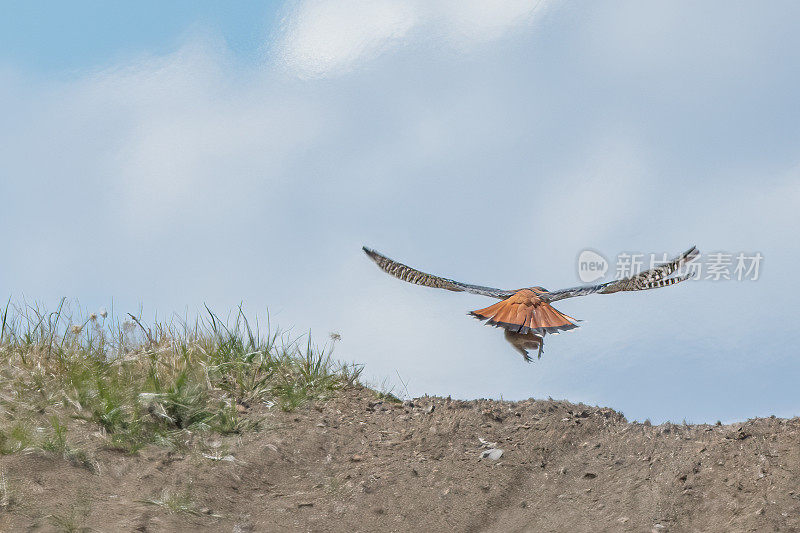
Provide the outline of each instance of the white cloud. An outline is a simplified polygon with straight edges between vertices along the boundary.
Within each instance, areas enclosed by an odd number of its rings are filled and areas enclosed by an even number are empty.
[[[490,2],[473,0],[304,0],[287,16],[279,46],[279,56],[291,69],[304,76],[324,76],[345,72],[366,63],[394,47],[407,46],[429,39],[444,38],[448,44],[461,47],[498,38],[510,30],[533,20],[535,13],[544,5],[544,0],[506,0]]]
[[[25,151],[38,152],[42,147],[37,142],[47,141],[48,149],[78,160],[79,171],[59,164],[52,158],[29,158],[19,165],[19,172],[29,173],[33,180],[66,176],[88,190],[97,182],[103,185],[92,194],[104,194],[113,202],[117,229],[126,233],[152,232],[153,236],[168,233],[177,215],[185,224],[204,217],[228,198],[259,187],[276,187],[292,179],[286,168],[296,153],[306,148],[322,134],[329,118],[327,109],[313,98],[294,93],[293,88],[233,67],[224,50],[204,40],[191,40],[172,53],[158,57],[145,57],[126,65],[106,69],[76,80],[61,83],[54,89],[32,97],[17,94],[15,101],[31,103],[30,115],[19,114],[15,126],[30,133],[21,139],[14,135],[9,141],[21,144]]]
[[[573,233],[584,239],[596,242],[608,235],[618,234],[626,227],[643,216],[654,181],[653,173],[647,166],[646,150],[636,138],[607,131],[606,136],[595,140],[593,145],[578,157],[577,168],[565,168],[558,191],[543,191],[537,212],[537,226],[545,227],[549,221],[562,220],[568,223]],[[571,242],[571,247],[582,246],[578,243]],[[570,235],[558,236],[569,241]]]
[[[446,0],[439,2],[427,2],[423,4],[430,9],[432,23],[442,25],[451,43],[460,46],[464,46],[477,42],[483,42],[499,38],[511,30],[531,23],[535,17],[541,14],[548,3],[546,0],[505,0],[489,2],[481,0]]]
[[[352,68],[355,64],[375,57],[393,44],[398,43],[417,23],[418,13],[411,3],[392,0],[309,0],[301,3],[290,16],[284,28],[284,34],[280,49],[282,59],[301,73],[311,75],[323,75]]]

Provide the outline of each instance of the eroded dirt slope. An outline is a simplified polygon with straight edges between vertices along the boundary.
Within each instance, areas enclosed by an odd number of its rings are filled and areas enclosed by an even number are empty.
[[[90,469],[57,456],[39,453],[0,456],[0,467],[10,499],[0,510],[0,531],[55,531],[75,526],[98,531],[410,531],[422,526],[429,531],[800,531],[800,419],[759,419],[732,426],[633,425],[613,410],[555,401],[502,402],[483,400],[466,402],[430,397],[402,404],[379,401],[371,390],[351,390],[325,403],[288,414],[258,405],[242,409],[252,420],[261,420],[261,431],[206,442],[207,456],[151,447],[133,456],[101,448],[89,451],[94,465]],[[479,457],[490,449],[502,449],[501,458]]]

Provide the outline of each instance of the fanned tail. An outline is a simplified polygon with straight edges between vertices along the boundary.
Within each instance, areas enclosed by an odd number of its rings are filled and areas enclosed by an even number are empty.
[[[548,304],[540,300],[536,294],[529,290],[521,290],[514,295],[502,301],[483,309],[472,311],[471,315],[482,320],[486,320],[487,324],[503,328],[514,333],[526,334],[531,332],[540,335],[547,333],[553,334],[577,328],[576,319],[560,312]]]

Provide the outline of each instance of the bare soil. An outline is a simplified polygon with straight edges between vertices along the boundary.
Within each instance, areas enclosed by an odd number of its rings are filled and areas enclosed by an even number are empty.
[[[133,456],[98,446],[87,423],[84,443],[73,439],[82,422],[76,420],[69,433],[72,445],[86,448],[91,464],[41,452],[0,456],[7,500],[0,507],[0,531],[54,531],[85,528],[95,531],[445,531],[658,531],[800,531],[800,419],[756,419],[733,425],[651,425],[629,422],[614,410],[558,401],[460,401],[426,396],[403,404],[379,400],[373,391],[355,388],[325,402],[287,413],[262,405],[239,407],[246,417],[260,421],[262,429],[236,436],[207,438],[204,453],[149,447]],[[500,459],[481,458],[490,448],[503,450]]]

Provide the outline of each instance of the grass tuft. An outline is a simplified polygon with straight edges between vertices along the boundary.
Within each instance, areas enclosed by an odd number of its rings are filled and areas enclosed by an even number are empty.
[[[141,502],[159,506],[171,513],[184,513],[196,515],[200,514],[196,504],[192,498],[191,491],[188,489],[182,492],[174,492],[164,488],[159,498],[147,500]]]
[[[53,526],[54,526],[60,531],[67,533],[87,533],[92,529],[84,525],[91,511],[91,504],[86,494],[81,494],[77,501],[70,505],[68,511],[62,514],[52,514],[47,517]]]
[[[103,310],[84,316],[79,307],[62,300],[54,313],[36,305],[7,303],[0,318],[0,455],[35,449],[57,454],[86,466],[92,462],[75,448],[66,419],[92,425],[108,447],[133,453],[150,444],[180,446],[197,433],[237,434],[258,424],[240,417],[238,406],[261,402],[289,411],[310,402],[323,400],[340,390],[358,385],[362,366],[337,363],[332,357],[333,346],[340,337],[332,334],[330,346],[317,347],[309,334],[297,339],[268,324],[263,334],[257,322],[252,326],[240,308],[225,321],[206,308],[207,314],[191,323],[179,320],[146,325],[139,316],[129,314],[120,322]],[[32,427],[46,428],[37,432]]]

